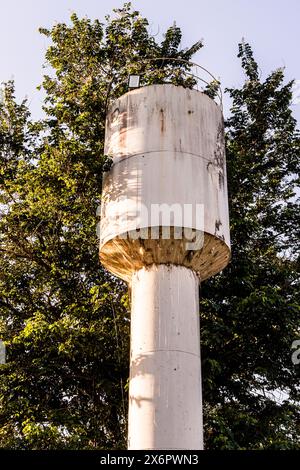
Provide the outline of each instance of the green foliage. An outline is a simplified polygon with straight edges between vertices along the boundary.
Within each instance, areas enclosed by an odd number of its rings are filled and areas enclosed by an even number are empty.
[[[299,313],[299,192],[297,201],[296,188],[299,184],[300,135],[290,109],[292,83],[284,84],[283,70],[277,70],[263,81],[258,78],[258,67],[249,44],[243,43],[239,47],[239,53],[246,76],[246,81],[242,88],[228,90],[232,100],[231,115],[226,123],[227,163],[232,245],[232,261],[224,272],[203,284],[201,305],[202,317],[202,347],[204,383],[204,400],[206,404],[206,442],[210,449],[278,449],[299,448],[299,368],[291,362],[291,346],[293,341],[299,337],[300,330]]]
[[[13,449],[68,448],[116,448],[125,446],[126,435],[129,325],[128,312],[129,308],[125,285],[105,272],[99,263],[96,230],[96,209],[100,202],[102,174],[110,165],[110,159],[103,154],[104,128],[107,108],[112,99],[126,91],[128,74],[132,72],[143,73],[143,83],[166,80],[190,87],[191,81],[185,73],[189,66],[177,64],[173,69],[165,58],[159,69],[144,59],[178,54],[180,30],[169,29],[161,46],[148,33],[146,20],[126,4],[115,18],[107,18],[107,24],[71,16],[72,25],[58,24],[50,30],[41,30],[51,41],[46,57],[50,72],[44,76],[43,86],[46,93],[45,106],[46,118],[33,124],[25,101],[18,105],[15,100],[13,82],[6,83],[0,105],[0,208],[1,212],[0,231],[0,305],[1,311],[0,334],[7,346],[7,363],[1,367],[0,384],[0,447]],[[200,44],[184,52],[185,59],[199,48]]]
[[[148,21],[126,4],[104,23],[71,15],[72,25],[57,24],[50,30],[40,30],[52,41],[46,55],[49,70],[43,81],[46,117],[37,123],[31,121],[26,101],[17,105],[12,81],[5,85],[0,102],[0,311],[0,336],[7,346],[7,363],[0,366],[0,447],[15,449],[60,449],[125,448],[126,437],[129,319],[129,301],[124,284],[108,274],[99,264],[96,231],[96,210],[101,198],[102,173],[110,166],[110,160],[103,152],[105,117],[110,102],[127,90],[128,73],[140,73],[143,85],[168,82],[188,87],[195,85],[187,62],[202,46],[201,42],[180,51],[181,30],[175,25],[168,29],[161,45],[148,33]],[[291,84],[283,85],[283,70],[275,71],[262,83],[258,76],[258,68],[249,45],[242,43],[239,52],[247,80],[242,88],[229,90],[233,101],[232,114],[226,123],[230,210],[233,253],[231,265],[219,275],[203,284],[201,305],[206,444],[209,449],[297,448],[297,421],[299,417],[299,405],[297,368],[291,362],[291,344],[299,332],[299,215],[293,194],[298,175],[299,136],[289,109]],[[215,94],[217,84],[213,82],[205,91],[211,96]],[[287,398],[281,404],[275,397],[283,390]]]

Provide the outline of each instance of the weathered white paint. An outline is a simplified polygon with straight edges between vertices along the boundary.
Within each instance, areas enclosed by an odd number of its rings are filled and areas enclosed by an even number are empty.
[[[131,344],[130,363],[129,407],[128,449],[203,449],[200,350],[198,279],[192,271],[184,267],[160,265],[141,269],[134,274],[132,280]]]
[[[204,222],[194,221],[190,223],[183,223],[182,227],[188,227],[205,232],[222,240],[226,246],[230,247],[226,173],[222,111],[218,105],[206,95],[197,91],[174,86],[169,84],[143,87],[125,94],[115,101],[107,115],[105,153],[112,156],[114,164],[111,170],[106,176],[103,189],[100,235],[100,248],[118,236],[139,228],[157,225],[137,214],[142,206],[146,206],[150,215],[152,204],[190,204],[194,207],[198,204],[204,204]],[[178,226],[176,220],[169,225]],[[113,217],[118,211],[119,217]]]

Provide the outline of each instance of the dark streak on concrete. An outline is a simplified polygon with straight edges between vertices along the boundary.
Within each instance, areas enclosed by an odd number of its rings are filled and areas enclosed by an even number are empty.
[[[222,224],[223,223],[219,220],[216,220],[215,223],[215,235],[217,235],[217,233],[220,229],[220,227]]]
[[[214,165],[218,168],[219,172],[219,189],[223,189],[225,181],[225,149],[224,132],[224,128],[223,123],[220,123],[218,127],[217,134],[216,143],[214,153]]]
[[[160,109],[161,117],[161,133],[164,133],[165,129],[164,111],[163,109]]]

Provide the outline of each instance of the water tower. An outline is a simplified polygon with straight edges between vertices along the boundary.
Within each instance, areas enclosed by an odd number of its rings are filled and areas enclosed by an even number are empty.
[[[128,449],[203,449],[203,443],[199,310],[199,283],[222,270],[228,263],[230,256],[230,242],[222,108],[204,93],[169,84],[145,86],[128,92],[115,101],[107,113],[105,153],[113,157],[113,165],[104,180],[101,210],[100,241],[100,260],[108,270],[128,283],[131,290],[131,331]]]

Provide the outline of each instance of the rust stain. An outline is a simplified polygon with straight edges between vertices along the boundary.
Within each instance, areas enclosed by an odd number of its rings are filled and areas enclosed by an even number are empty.
[[[160,109],[160,114],[161,116],[160,121],[161,125],[160,127],[161,133],[164,133],[165,129],[165,123],[164,114],[164,110],[162,109]]]

